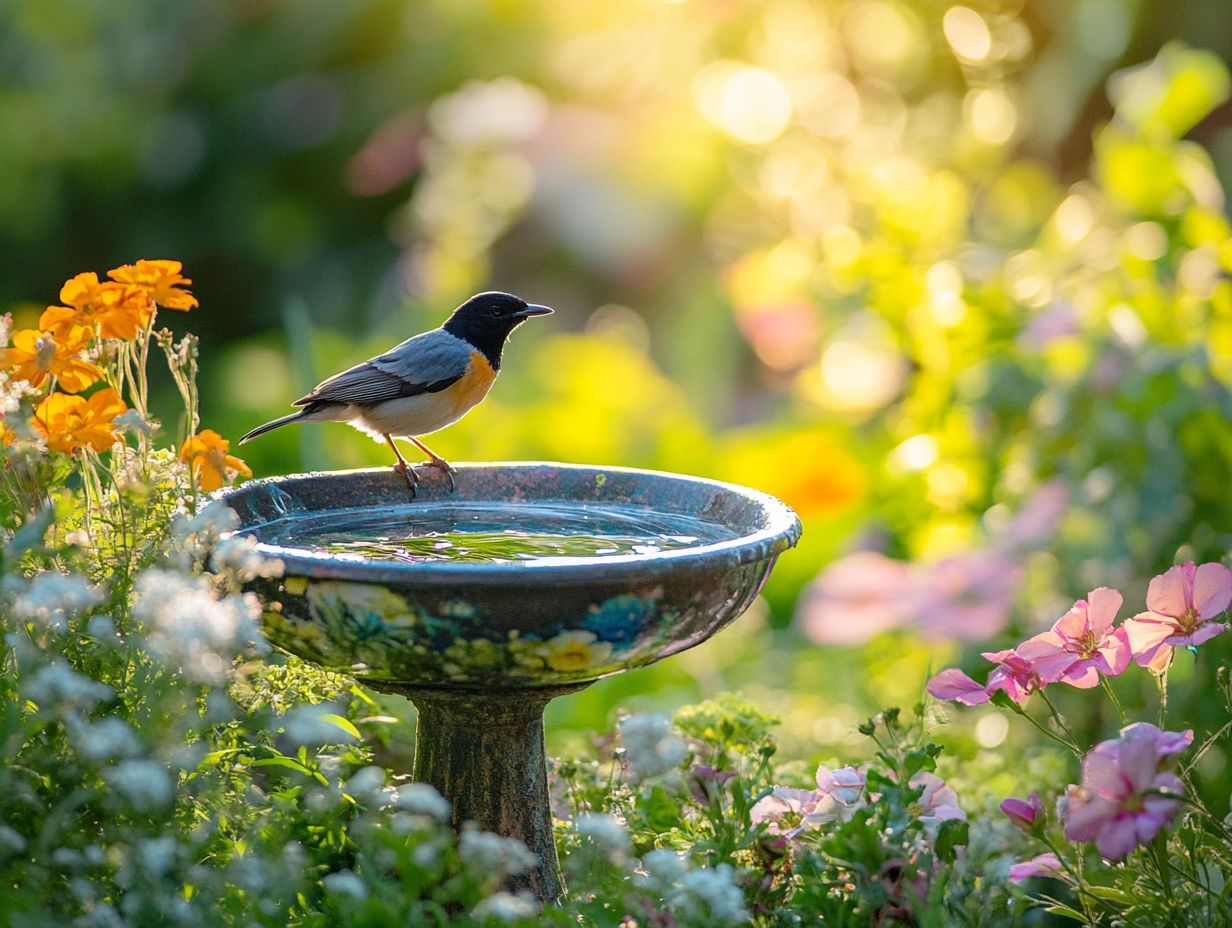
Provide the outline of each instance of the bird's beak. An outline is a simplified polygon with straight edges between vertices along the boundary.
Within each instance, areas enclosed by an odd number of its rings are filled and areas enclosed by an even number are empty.
[[[534,304],[529,304],[521,310],[520,309],[511,314],[515,317],[522,318],[552,314],[555,310],[544,305]]]

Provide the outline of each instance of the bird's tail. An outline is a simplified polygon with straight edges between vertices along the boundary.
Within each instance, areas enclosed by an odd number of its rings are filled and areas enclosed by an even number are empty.
[[[273,430],[301,419],[310,413],[311,409],[305,408],[271,421],[257,427],[247,433],[238,440],[240,445],[254,438]]]

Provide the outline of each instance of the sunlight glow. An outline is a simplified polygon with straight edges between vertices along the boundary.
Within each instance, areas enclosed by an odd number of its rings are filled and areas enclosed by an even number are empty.
[[[754,144],[763,144],[773,141],[785,130],[792,116],[792,99],[782,80],[770,71],[730,61],[720,61],[706,67],[697,74],[693,84],[694,99],[706,119],[738,140]]]

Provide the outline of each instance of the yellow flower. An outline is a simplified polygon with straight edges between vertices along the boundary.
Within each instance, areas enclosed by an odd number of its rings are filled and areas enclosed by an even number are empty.
[[[95,273],[84,273],[77,275],[65,283],[60,292],[60,299],[68,306],[48,306],[40,319],[39,328],[51,332],[59,339],[66,330],[76,326],[83,326],[97,331],[103,338],[131,339],[149,322],[154,308],[148,293],[140,287],[116,282],[100,282]]]
[[[229,449],[229,441],[224,439],[214,430],[206,429],[186,441],[180,451],[180,460],[189,465],[199,488],[207,492],[212,492],[237,475],[248,477],[252,475],[250,468],[240,459],[227,453]]]
[[[126,411],[126,405],[113,388],[106,388],[95,393],[88,398],[60,393],[51,393],[35,410],[32,423],[45,438],[51,450],[70,453],[88,446],[99,452],[106,451],[119,440],[114,428],[114,418]]]
[[[538,651],[550,668],[559,671],[576,671],[589,669],[608,659],[611,655],[612,647],[610,643],[598,642],[595,633],[583,631],[567,631],[559,634],[544,644]]]
[[[78,393],[104,377],[103,369],[94,364],[80,359],[79,355],[92,336],[92,331],[86,327],[70,325],[63,328],[61,337],[31,329],[15,332],[11,338],[11,346],[0,349],[0,369],[16,368],[12,374],[13,379],[26,381],[36,388],[49,375],[56,378],[61,388],[70,393]]]
[[[108,276],[114,281],[139,287],[158,305],[174,310],[187,311],[199,306],[197,299],[187,290],[177,289],[183,285],[189,285],[192,281],[181,275],[182,263],[174,260],[143,260],[131,265],[125,265],[108,272]]]

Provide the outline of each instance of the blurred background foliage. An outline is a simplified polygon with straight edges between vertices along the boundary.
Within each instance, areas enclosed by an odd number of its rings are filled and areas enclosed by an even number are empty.
[[[550,459],[662,468],[738,481],[782,496],[800,512],[807,530],[752,613],[705,647],[554,704],[551,730],[559,745],[605,724],[616,705],[664,708],[733,687],[782,714],[788,749],[842,753],[863,713],[918,699],[928,670],[1045,624],[1096,585],[1118,586],[1136,611],[1150,576],[1180,558],[1219,559],[1230,549],[1232,448],[1232,252],[1224,192],[1232,178],[1232,107],[1228,106],[1232,21],[1220,0],[964,0],[635,0],[603,4],[547,0],[0,0],[0,308],[30,326],[63,278],[145,257],[182,259],[204,309],[171,322],[203,337],[204,419],[231,438],[278,413],[324,376],[433,325],[472,291],[498,287],[556,307],[559,315],[517,333],[500,384],[481,408],[430,442],[454,460]],[[386,463],[388,451],[344,427],[283,430],[244,448],[257,474]],[[972,770],[1025,736],[994,711],[964,713],[954,750]],[[1202,728],[1204,687],[1230,644],[1218,639],[1198,666],[1185,654],[1173,672],[1173,716]],[[1143,675],[1117,682],[1131,707],[1154,699]],[[1204,757],[1204,774],[1227,778],[1223,753]],[[1099,725],[1089,698],[1071,709]]]

